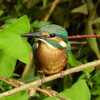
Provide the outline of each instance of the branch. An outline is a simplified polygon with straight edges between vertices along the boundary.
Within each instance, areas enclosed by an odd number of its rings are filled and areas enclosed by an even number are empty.
[[[5,78],[4,77],[0,77],[0,81],[1,80],[10,85],[16,88],[24,84],[22,83],[24,82],[22,82],[18,80]]]
[[[52,96],[54,95],[50,92],[51,90],[50,89],[46,90],[48,89],[43,89],[36,87],[38,88],[34,88],[32,87],[28,89],[29,91],[29,96],[31,96],[36,93],[36,91],[43,93],[43,94],[48,96]],[[1,80],[10,85],[14,87],[15,88],[19,87],[20,86],[26,84],[18,80],[13,79],[9,79],[2,77],[0,77],[0,81]]]
[[[51,81],[66,75],[81,71],[85,69],[86,68],[96,67],[96,66],[100,65],[100,60],[98,60],[84,64],[81,65],[77,67],[68,69],[62,72],[55,74],[54,75],[45,77],[42,79],[37,80],[23,85],[17,88],[15,88],[6,92],[0,94],[0,98],[6,96],[8,96],[21,91],[24,90],[26,90],[32,87],[34,87],[34,88],[43,84],[44,83]]]
[[[49,11],[47,15],[45,16],[44,21],[48,21],[48,20],[55,9],[57,5],[60,1],[61,0],[54,0],[54,2],[53,2]]]
[[[95,19],[96,13],[96,9],[94,5],[92,0],[86,0],[87,2],[87,6],[88,10],[89,18],[90,21]]]

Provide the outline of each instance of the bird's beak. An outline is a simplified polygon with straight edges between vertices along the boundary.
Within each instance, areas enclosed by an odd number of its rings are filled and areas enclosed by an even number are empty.
[[[40,32],[32,32],[34,33],[23,34],[22,37],[26,37],[39,38],[47,38],[48,36],[49,35],[44,35]]]

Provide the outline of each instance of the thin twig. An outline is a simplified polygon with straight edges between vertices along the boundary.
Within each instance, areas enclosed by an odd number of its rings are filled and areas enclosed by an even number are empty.
[[[2,77],[0,77],[0,81],[1,80],[10,85],[16,88],[24,84],[22,83],[24,82],[22,82],[18,80],[13,79],[9,79]]]
[[[50,96],[54,96],[50,90],[46,89],[37,88],[36,90],[44,94],[45,95]]]
[[[88,43],[85,41],[81,42],[77,41],[70,41],[71,46],[72,45],[74,44],[81,45],[86,45]]]
[[[68,39],[71,39],[69,40],[74,39],[72,40],[77,39],[78,39],[91,38],[100,38],[100,34],[97,35],[92,33],[90,34],[80,35],[76,35],[68,36]]]
[[[63,97],[59,96],[56,95],[59,94],[55,91],[51,89],[46,89],[37,87],[37,88],[32,87],[28,89],[29,91],[29,96],[33,96],[37,91],[40,92],[45,95],[50,97],[53,96],[57,96],[59,98],[63,98],[65,100]],[[16,88],[20,86],[26,84],[18,80],[13,79],[9,79],[1,77],[0,76],[0,80],[1,80],[10,85]]]
[[[61,0],[54,0],[54,2],[52,4],[50,9],[48,13],[44,18],[44,21],[48,21],[48,20],[55,9],[57,5],[60,1]]]
[[[80,66],[65,70],[65,72],[64,70],[62,75],[62,72],[49,76],[46,77],[42,79],[42,83],[41,84],[41,79],[28,83],[17,88],[15,88],[6,92],[0,94],[0,98],[6,96],[8,96],[21,91],[24,90],[28,89],[32,87],[36,87],[42,85],[42,84],[56,79],[61,77],[62,76],[63,76],[77,72],[81,71],[86,68],[96,67],[96,66],[100,65],[100,60],[98,60],[84,64],[80,65]]]
[[[19,87],[20,86],[26,84],[18,80],[13,79],[9,79],[2,77],[0,77],[0,81],[1,80],[10,85],[14,87],[15,88]],[[52,92],[46,89],[42,89],[38,87],[36,88],[31,87],[30,89],[29,87],[29,95],[31,96],[37,91],[43,93],[45,95],[49,96],[53,96],[53,94],[51,93]]]

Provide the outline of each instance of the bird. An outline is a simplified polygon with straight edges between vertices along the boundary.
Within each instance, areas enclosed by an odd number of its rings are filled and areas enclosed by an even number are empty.
[[[36,65],[39,69],[40,70],[45,74],[48,75],[50,75],[63,71],[63,70],[65,67],[67,63],[67,37],[68,34],[66,30],[62,27],[58,25],[54,24],[49,24],[51,25],[46,25],[40,28],[39,30],[40,32],[38,33],[41,33],[41,36],[40,38],[37,39],[38,42],[36,43],[38,43],[35,51],[36,51],[34,56],[36,63]],[[44,37],[42,37],[42,36],[46,36]]]

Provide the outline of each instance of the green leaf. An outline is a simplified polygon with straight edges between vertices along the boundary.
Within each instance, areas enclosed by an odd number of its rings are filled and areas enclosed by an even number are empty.
[[[68,57],[68,64],[69,64],[74,67],[76,67],[76,66],[81,64],[75,57],[72,52],[71,49],[70,43],[68,41],[67,48],[67,52],[66,50]]]
[[[71,66],[75,67],[81,63],[77,60],[76,59],[74,55],[73,55],[71,51],[69,51],[68,54],[68,62]]]
[[[0,48],[4,50],[6,52],[11,56],[15,58],[20,60],[21,61],[25,63],[28,63],[29,61],[30,51],[30,47],[26,40],[21,38],[20,36],[16,35],[12,36],[8,37],[10,38],[6,38],[2,39],[0,36],[1,40],[0,38],[1,41],[0,42],[1,46],[0,44],[1,47]]]
[[[11,56],[25,63],[28,63],[29,61],[30,52],[31,48],[29,44],[26,39],[22,38],[21,35],[22,34],[26,33],[30,31],[30,27],[29,22],[27,16],[24,16],[20,18],[13,22],[14,23],[9,24],[0,31],[0,49],[1,49],[8,53],[9,55],[10,56]]]
[[[60,94],[66,97],[66,95],[70,98],[72,99],[70,100],[90,100],[90,92],[85,80],[78,80],[70,89],[66,90]]]
[[[97,84],[93,87],[92,91],[92,95],[96,96],[99,95],[100,97],[100,83],[99,85]]]
[[[34,28],[40,28],[46,25],[49,25],[50,23],[51,22],[41,21],[35,20],[37,21],[35,21],[30,25]]]
[[[92,78],[93,82],[94,80],[96,84],[100,84],[100,70],[97,70],[96,73]]]
[[[99,23],[100,25],[100,17],[96,18],[93,22],[93,24],[95,24]]]
[[[27,16],[23,16],[17,19],[11,19],[7,25],[6,23],[6,28],[5,26],[3,30],[5,34],[10,34],[8,35],[13,34],[24,34],[30,31],[30,25],[29,20]]]
[[[99,96],[94,100],[100,100],[100,96]]]
[[[86,68],[85,67],[84,72],[89,73],[93,72],[93,71],[96,69],[92,67],[90,68]]]
[[[48,2],[48,0],[44,0],[42,1],[43,3],[43,7],[46,7]]]
[[[29,97],[27,92],[26,91],[23,91],[19,92],[15,94],[10,96],[6,96],[2,98],[0,98],[0,100],[28,100]]]
[[[96,54],[97,58],[100,58],[100,53],[99,48],[97,42],[95,38],[89,38],[87,39],[88,43],[95,54]],[[92,33],[93,35],[94,31],[92,27],[92,22],[90,21],[88,21],[86,27],[86,33],[91,35]]]
[[[86,14],[87,16],[88,13],[87,4],[84,4],[76,8],[75,8],[70,12],[74,13],[79,13]]]
[[[5,52],[1,51],[0,52],[0,77],[9,77],[13,76],[13,72],[15,68],[16,63],[16,59],[6,54]]]
[[[91,99],[90,92],[85,80],[78,80],[71,88],[67,89],[57,95],[60,97],[62,97],[68,100],[90,100]],[[58,100],[60,99],[56,96],[57,97],[50,97],[43,100]]]
[[[1,17],[4,13],[4,11],[0,9],[0,15]]]

